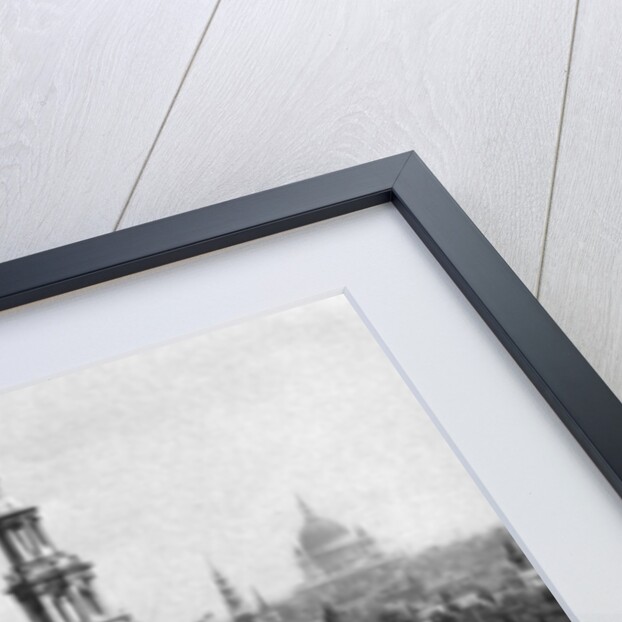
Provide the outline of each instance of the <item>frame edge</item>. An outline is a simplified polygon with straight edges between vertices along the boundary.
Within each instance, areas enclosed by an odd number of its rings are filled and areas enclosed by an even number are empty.
[[[412,153],[407,152],[183,213],[12,260],[0,264],[0,311],[26,304],[141,271],[288,230],[390,201],[394,183]]]
[[[0,264],[0,307],[1,311],[191,257],[391,201],[466,298],[618,494],[622,497],[622,404],[605,383],[415,152],[411,151],[356,166],[45,251]]]
[[[622,453],[618,445],[622,437],[622,404],[570,340],[486,238],[417,155],[413,152],[396,180],[393,189],[393,203],[404,218],[550,406],[618,494],[622,497]]]

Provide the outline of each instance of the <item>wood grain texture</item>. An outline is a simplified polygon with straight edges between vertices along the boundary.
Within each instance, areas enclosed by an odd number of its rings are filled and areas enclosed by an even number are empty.
[[[93,0],[42,2],[8,0],[0,3],[0,261],[59,245],[112,230],[121,211],[210,16],[215,0],[187,0],[179,4],[163,1],[130,0],[125,2],[100,2]]]
[[[307,2],[223,0],[121,223],[124,227],[414,148],[531,288],[537,277],[575,4],[573,0],[486,2],[356,0]]]
[[[622,103],[622,48],[619,43],[622,30],[622,5],[614,0],[597,2],[584,2],[580,4],[554,194],[542,276],[541,302],[618,396],[622,398],[622,126],[620,122]]]

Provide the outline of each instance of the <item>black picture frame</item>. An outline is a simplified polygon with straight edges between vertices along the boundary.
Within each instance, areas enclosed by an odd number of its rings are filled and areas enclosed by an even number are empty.
[[[621,497],[622,487],[622,404],[478,229],[420,158],[412,151],[107,234],[0,264],[0,311],[237,244],[384,203],[391,202],[429,250]]]

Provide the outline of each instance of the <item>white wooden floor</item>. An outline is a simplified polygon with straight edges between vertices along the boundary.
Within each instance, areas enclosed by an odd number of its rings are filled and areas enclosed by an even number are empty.
[[[247,193],[411,149],[416,150],[617,393],[622,398],[622,125],[618,120],[622,99],[622,3],[612,0],[593,2],[574,0],[313,0],[212,0],[96,2],[40,3],[8,0],[0,5],[0,260],[5,260]]]

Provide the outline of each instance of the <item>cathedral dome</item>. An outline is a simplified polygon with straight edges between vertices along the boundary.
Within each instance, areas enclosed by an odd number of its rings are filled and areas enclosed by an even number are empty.
[[[299,499],[299,505],[304,517],[304,523],[299,533],[299,542],[302,549],[309,555],[329,549],[350,536],[350,532],[347,528],[335,521],[327,518],[321,517],[314,513],[305,502]]]
[[[296,560],[307,582],[312,583],[325,581],[337,575],[341,576],[345,573],[357,571],[371,563],[376,563],[379,556],[374,540],[361,528],[352,530],[333,520],[316,514],[306,503],[299,498],[298,503],[304,519],[303,524],[298,536],[299,542],[295,549]]]
[[[320,517],[312,517],[306,521],[299,533],[299,541],[301,546],[307,553],[311,553],[323,550],[329,548],[345,537],[349,536],[349,531],[343,526],[332,520]]]

